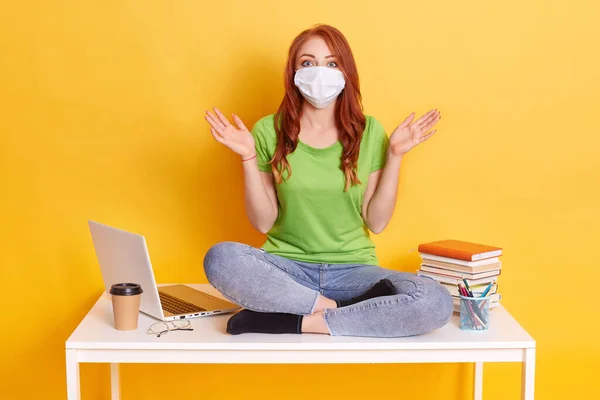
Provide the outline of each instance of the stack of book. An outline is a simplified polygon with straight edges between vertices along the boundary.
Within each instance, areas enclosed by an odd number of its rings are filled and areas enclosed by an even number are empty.
[[[433,278],[447,288],[453,296],[455,313],[459,311],[460,301],[457,283],[466,281],[472,292],[483,293],[491,285],[489,292],[490,296],[490,311],[499,305],[501,295],[498,291],[497,279],[501,272],[501,262],[499,258],[502,254],[502,248],[455,240],[443,240],[419,245],[418,249],[422,260],[417,275]]]

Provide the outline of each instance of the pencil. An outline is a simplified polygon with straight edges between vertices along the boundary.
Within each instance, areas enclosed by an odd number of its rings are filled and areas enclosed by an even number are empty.
[[[475,311],[472,306],[471,301],[467,299],[461,299],[461,301],[465,301],[466,302],[466,306],[469,311],[469,319],[471,320],[471,324],[474,328],[479,329],[480,326],[483,326],[483,322],[479,319],[475,312]],[[471,297],[465,288],[459,283],[458,286],[460,294],[465,297]]]
[[[481,295],[480,297],[485,297],[487,295],[491,288],[494,282],[490,282],[489,284]]]
[[[467,278],[463,278],[463,281],[466,289],[470,296],[473,297],[473,295],[466,279]]]
[[[478,319],[482,321],[483,324],[487,323],[486,319],[482,314],[477,304],[473,304],[471,303],[475,303],[470,300],[464,300],[468,302],[468,305],[470,309],[472,309]],[[467,288],[463,288],[464,292],[466,293],[467,297],[472,297],[474,298],[473,294],[466,289]]]

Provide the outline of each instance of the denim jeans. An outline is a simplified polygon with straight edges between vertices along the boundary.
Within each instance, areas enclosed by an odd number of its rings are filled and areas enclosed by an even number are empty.
[[[330,334],[336,336],[395,337],[418,335],[443,326],[448,322],[453,311],[452,297],[447,289],[432,279],[387,269],[375,265],[310,263],[291,260],[242,243],[222,242],[211,247],[204,258],[204,269],[210,284],[231,301],[247,309],[259,312],[286,313],[304,315],[312,314],[319,294],[334,300],[346,300],[362,294],[383,278],[388,278],[394,285],[396,294],[374,298],[343,307],[323,310],[325,322]]]

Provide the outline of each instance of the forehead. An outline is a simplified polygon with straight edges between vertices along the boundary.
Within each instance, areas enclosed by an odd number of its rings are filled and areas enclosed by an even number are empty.
[[[298,55],[299,56],[303,54],[311,54],[318,58],[325,57],[332,54],[331,51],[326,43],[321,37],[317,36],[313,36],[303,43],[299,50]]]

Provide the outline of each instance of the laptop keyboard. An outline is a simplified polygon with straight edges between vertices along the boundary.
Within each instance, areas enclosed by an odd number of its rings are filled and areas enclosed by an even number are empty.
[[[200,311],[205,311],[205,309],[180,299],[168,294],[159,291],[159,295],[161,303],[163,309],[173,314],[181,314],[192,313]]]

